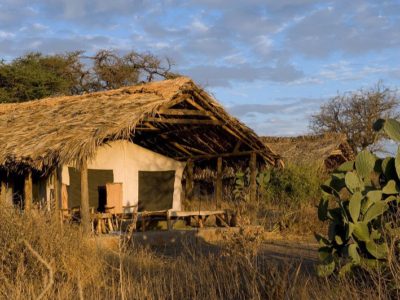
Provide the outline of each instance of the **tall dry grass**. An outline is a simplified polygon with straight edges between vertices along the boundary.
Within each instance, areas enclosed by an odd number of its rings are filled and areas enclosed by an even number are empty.
[[[162,251],[131,244],[122,244],[114,249],[99,248],[93,238],[83,236],[78,228],[70,225],[61,226],[55,217],[42,213],[21,214],[15,210],[1,208],[0,213],[0,298],[23,299],[71,299],[75,298],[88,299],[354,299],[363,298],[368,299],[389,298],[395,296],[393,284],[399,281],[398,261],[393,259],[393,271],[387,268],[385,275],[389,280],[381,280],[382,273],[367,277],[338,279],[319,279],[311,272],[305,271],[304,263],[293,261],[276,260],[264,253],[262,241],[255,235],[239,233],[218,246],[205,243],[187,241],[169,251]]]

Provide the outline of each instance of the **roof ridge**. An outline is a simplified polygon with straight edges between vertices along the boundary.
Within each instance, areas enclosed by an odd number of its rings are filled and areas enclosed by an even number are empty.
[[[115,89],[92,92],[85,92],[81,94],[77,95],[67,95],[53,96],[26,101],[22,102],[4,103],[0,103],[0,113],[4,112],[17,107],[20,108],[27,108],[38,105],[47,105],[54,104],[60,102],[78,99],[92,98],[96,98],[100,96],[110,96],[110,97],[125,93],[130,94],[149,93],[153,93],[163,98],[164,98],[159,91],[161,89],[168,89],[168,84],[174,85],[177,87],[176,92],[180,91],[185,85],[189,83],[193,84],[193,81],[188,77],[183,76],[173,79],[169,79],[158,81],[136,84],[138,85],[125,86]]]

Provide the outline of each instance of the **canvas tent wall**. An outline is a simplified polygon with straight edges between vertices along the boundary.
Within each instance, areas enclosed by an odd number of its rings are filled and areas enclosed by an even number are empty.
[[[154,152],[134,144],[128,141],[121,140],[119,141],[114,141],[99,147],[94,158],[88,162],[89,176],[89,189],[91,204],[94,205],[93,198],[97,198],[97,186],[91,188],[90,184],[91,178],[97,178],[97,182],[103,182],[102,185],[109,183],[122,183],[122,206],[131,206],[138,205],[140,199],[144,210],[160,210],[164,208],[168,209],[181,210],[181,198],[182,188],[181,179],[185,164]],[[72,182],[72,176],[76,177],[78,176],[71,167],[64,165],[62,169],[62,183],[70,187]],[[77,195],[79,204],[80,191],[73,193],[72,189],[68,191],[68,197],[71,198]],[[74,189],[79,189],[80,180],[75,179],[75,184]],[[154,197],[159,206],[155,205],[151,206],[150,202]],[[74,205],[76,200],[69,199],[70,206]],[[172,199],[170,205],[164,205],[170,199]],[[147,191],[140,193],[146,187],[150,187]],[[102,173],[92,173],[89,171],[97,171]],[[157,194],[152,194],[154,190]],[[161,177],[162,180],[156,180]],[[150,206],[146,208],[146,204]]]

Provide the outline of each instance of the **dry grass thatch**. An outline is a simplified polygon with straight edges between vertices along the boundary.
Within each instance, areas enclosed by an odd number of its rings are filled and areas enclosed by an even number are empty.
[[[334,168],[339,164],[346,161],[352,160],[355,158],[354,153],[347,141],[345,134],[333,133],[326,133],[319,135],[310,135],[294,137],[260,137],[266,145],[275,151],[279,152],[283,159],[293,163],[310,164],[318,163],[329,170]]]
[[[228,114],[212,97],[197,86],[187,77],[180,78],[122,88],[114,90],[67,97],[56,97],[16,104],[0,104],[0,166],[7,168],[18,166],[28,166],[40,170],[61,164],[73,164],[77,166],[85,159],[90,159],[94,154],[97,147],[109,141],[120,139],[128,139],[142,146],[167,156],[182,160],[198,155],[214,155],[236,151],[257,151],[269,164],[273,164],[280,158],[266,146],[253,131]],[[161,109],[181,110],[202,110],[202,114],[198,114],[194,116],[163,114]],[[178,121],[169,123],[170,118]],[[183,125],[179,120],[185,120]],[[192,119],[194,124],[189,123]]]

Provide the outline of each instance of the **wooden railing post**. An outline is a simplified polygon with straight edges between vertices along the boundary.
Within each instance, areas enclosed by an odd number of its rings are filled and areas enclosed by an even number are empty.
[[[85,159],[82,163],[82,164],[80,172],[81,178],[81,207],[80,211],[81,217],[81,222],[84,234],[89,234],[91,229],[90,222],[89,198],[88,176],[87,162]]]
[[[32,171],[30,170],[28,170],[25,176],[24,185],[24,207],[25,211],[29,211],[32,207],[33,196],[32,189]]]
[[[190,158],[187,162],[187,170],[186,185],[186,189],[185,187],[186,193],[186,199],[187,201],[191,201],[193,197],[193,162]]]
[[[257,170],[257,155],[254,151],[250,156],[250,166],[249,164],[250,170],[250,201],[254,203],[256,201],[257,195],[257,184],[256,180]]]
[[[216,183],[215,190],[216,196],[215,194],[216,206],[216,210],[220,204],[221,206],[222,198],[222,157],[218,157],[217,160],[217,166]]]

